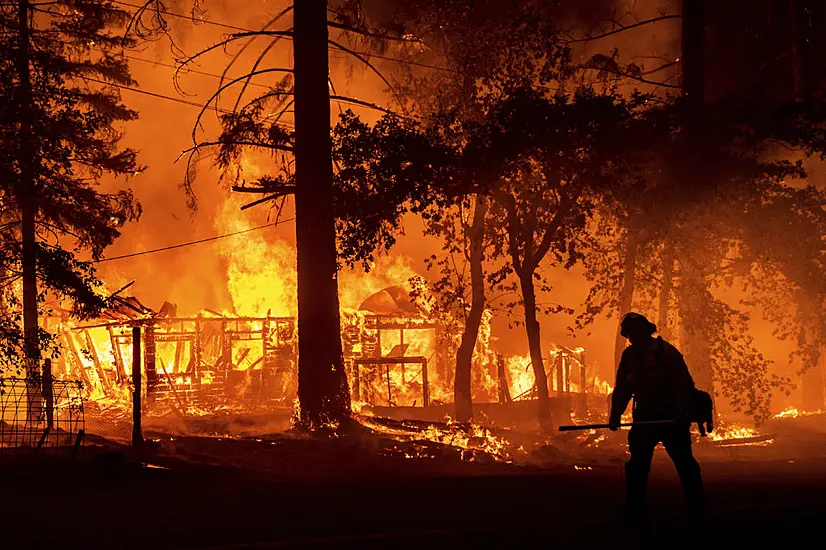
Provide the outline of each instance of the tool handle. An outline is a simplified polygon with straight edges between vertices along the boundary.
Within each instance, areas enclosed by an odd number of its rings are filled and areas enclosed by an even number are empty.
[[[558,427],[559,431],[572,431],[581,430],[598,429],[611,428],[612,424],[604,424],[574,425],[562,426]],[[673,424],[675,420],[656,420],[654,421],[641,421],[630,423],[622,423],[615,426],[619,427],[628,427],[648,425],[658,425]]]

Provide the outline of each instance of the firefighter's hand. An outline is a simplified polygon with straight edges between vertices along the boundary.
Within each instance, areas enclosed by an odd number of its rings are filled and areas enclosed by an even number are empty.
[[[609,429],[614,432],[618,430],[620,426],[620,421],[615,419],[610,419],[609,422]]]

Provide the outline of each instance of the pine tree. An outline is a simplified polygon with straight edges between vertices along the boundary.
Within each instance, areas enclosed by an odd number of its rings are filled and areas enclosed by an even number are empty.
[[[119,123],[135,119],[138,114],[121,104],[117,86],[134,86],[122,51],[133,43],[122,35],[130,15],[106,0],[79,0],[41,1],[22,0],[0,5],[0,175],[0,199],[2,223],[4,306],[2,328],[6,340],[2,350],[7,365],[24,366],[28,378],[37,379],[41,355],[51,338],[38,325],[39,307],[47,295],[70,299],[78,316],[94,315],[105,303],[91,263],[80,260],[76,254],[84,252],[96,260],[119,235],[119,226],[140,215],[140,208],[129,189],[105,194],[98,187],[105,176],[129,176],[139,171],[134,150],[119,148]],[[15,283],[22,279],[22,289]]]

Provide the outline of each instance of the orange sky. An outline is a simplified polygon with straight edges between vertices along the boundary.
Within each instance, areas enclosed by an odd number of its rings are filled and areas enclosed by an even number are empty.
[[[123,92],[124,103],[140,112],[140,119],[126,126],[124,143],[140,150],[140,160],[148,169],[128,182],[145,208],[141,221],[125,226],[122,238],[105,252],[110,257],[162,247],[225,233],[231,227],[253,227],[267,223],[270,210],[261,206],[242,213],[236,209],[248,197],[230,198],[227,187],[219,184],[217,171],[204,162],[195,186],[200,208],[195,212],[189,210],[180,185],[184,177],[185,162],[175,162],[181,152],[192,144],[191,134],[198,108],[127,91]],[[292,246],[294,226],[289,222],[277,228],[268,228],[255,233],[161,253],[100,264],[99,272],[110,288],[118,288],[133,279],[137,282],[129,291],[149,306],[158,309],[165,299],[178,303],[180,314],[193,313],[203,308],[231,310],[234,297],[228,285],[228,264],[240,261],[238,252],[244,245],[260,241],[275,247]],[[612,378],[614,320],[600,319],[593,326],[590,335],[582,334],[573,340],[566,330],[570,317],[542,319],[542,335],[545,348],[553,342],[571,346],[583,346],[603,377]],[[668,22],[618,35],[613,39],[586,46],[576,54],[587,55],[617,46],[624,57],[667,56],[673,59],[678,45],[678,21]],[[172,84],[173,69],[135,60],[130,67],[143,90],[194,102],[204,102],[216,88],[219,79],[195,74],[185,75],[180,81],[187,95],[181,97]],[[338,93],[391,106],[378,78],[358,64],[337,55],[331,58],[331,72]],[[209,1],[208,20],[254,29],[283,6],[283,1],[266,0],[243,4],[261,6],[256,10],[229,9],[234,3]],[[392,254],[402,257],[415,270],[424,274],[424,257],[437,250],[438,243],[421,237],[421,221],[411,218]],[[228,29],[202,24],[193,27],[188,21],[172,20],[178,46],[190,54],[216,42]],[[554,268],[549,276],[555,287],[554,301],[576,306],[583,300],[589,288],[577,268],[569,272]],[[494,320],[494,332],[500,352],[527,354],[527,342],[522,329],[509,330],[504,316]],[[158,42],[131,54],[145,60],[174,64],[167,42]],[[219,50],[204,58],[197,70],[219,74],[230,58]],[[291,42],[286,41],[271,52],[267,66],[291,66]],[[786,365],[787,347],[774,342],[763,350],[780,365]],[[200,136],[216,136],[215,113],[208,113]],[[641,2],[640,18],[656,14],[660,2]],[[771,327],[757,323],[754,328],[760,342],[770,342]],[[370,285],[404,283],[374,273]],[[257,268],[262,276],[277,276],[277,269],[264,265]],[[232,75],[238,75],[258,47],[250,50]],[[394,71],[394,62],[374,60],[383,71]],[[341,284],[356,284],[357,274],[343,274]],[[361,108],[353,109],[367,119],[374,119],[377,113]],[[255,158],[255,163],[260,171],[267,171],[267,159]],[[222,97],[221,105],[230,105],[235,96]],[[654,67],[662,61],[647,59],[646,67]],[[289,204],[282,216],[292,217]],[[334,118],[339,108],[333,103]]]

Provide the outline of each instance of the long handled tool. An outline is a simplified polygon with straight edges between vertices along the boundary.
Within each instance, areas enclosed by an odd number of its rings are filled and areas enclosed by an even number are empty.
[[[559,431],[568,431],[583,430],[598,429],[611,428],[612,424],[604,424],[573,425],[559,426]],[[622,423],[613,426],[622,427],[628,427],[648,425],[660,425],[673,424],[675,420],[657,420],[653,421],[641,421],[630,423]]]

